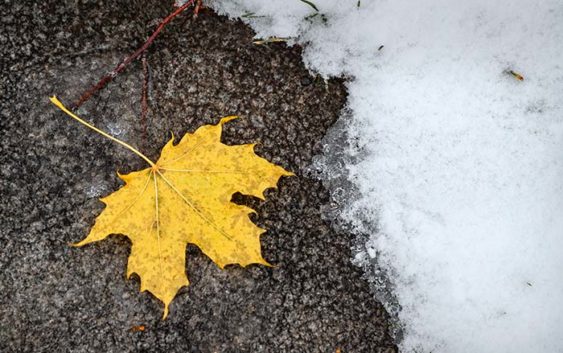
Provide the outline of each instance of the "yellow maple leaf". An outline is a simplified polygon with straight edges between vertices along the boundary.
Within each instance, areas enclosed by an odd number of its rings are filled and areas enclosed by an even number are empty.
[[[245,266],[251,264],[269,265],[261,255],[260,236],[265,230],[258,227],[249,218],[249,214],[255,212],[250,207],[231,203],[232,194],[238,192],[264,199],[263,190],[275,186],[281,176],[289,176],[293,174],[256,155],[253,144],[229,146],[221,143],[222,125],[236,117],[225,117],[216,125],[204,125],[191,134],[187,134],[174,146],[174,137],[163,147],[160,158],[155,163],[128,144],[113,137],[89,124],[68,110],[55,96],[50,101],[76,120],[131,150],[145,160],[151,167],[142,170],[119,176],[126,184],[118,190],[101,200],[106,206],[96,221],[87,238],[74,245],[79,246],[105,239],[109,234],[123,234],[133,242],[127,268],[127,278],[134,273],[140,275],[141,291],[147,290],[164,303],[164,319],[167,315],[169,305],[180,288],[189,284],[185,269],[185,255],[187,243],[196,245],[221,268],[230,264]]]

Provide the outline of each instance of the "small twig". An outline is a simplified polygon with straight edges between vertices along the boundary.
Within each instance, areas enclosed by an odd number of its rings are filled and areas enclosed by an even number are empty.
[[[286,42],[290,39],[292,38],[288,37],[268,37],[270,38],[262,39],[257,39],[253,41],[253,44],[257,45],[261,45],[271,43],[275,43]]]
[[[134,60],[149,47],[158,35],[171,20],[190,6],[193,5],[196,0],[189,0],[183,5],[179,7],[162,21],[157,28],[144,44],[131,55],[125,59],[113,70],[108,74],[103,77],[91,88],[82,95],[78,101],[74,104],[75,108],[79,107],[90,98],[93,94],[102,89],[110,82]]]
[[[318,12],[319,11],[317,7],[313,2],[306,0],[299,0],[302,2],[308,5],[316,11]]]
[[[524,77],[520,74],[512,70],[508,70],[508,73],[512,75],[515,78],[520,81],[524,81]]]
[[[202,0],[196,0],[195,3],[196,4],[193,13],[193,17],[194,19],[197,18],[199,13],[202,8],[203,10]]]
[[[263,18],[267,16],[260,15],[256,15],[256,13],[252,12],[246,12],[242,15],[240,16],[243,18]]]

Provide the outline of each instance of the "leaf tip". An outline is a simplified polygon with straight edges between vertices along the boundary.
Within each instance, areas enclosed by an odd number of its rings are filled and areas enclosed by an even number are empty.
[[[162,320],[166,320],[167,317],[169,313],[169,303],[164,303],[164,309],[163,313]]]
[[[219,124],[222,125],[232,120],[234,120],[240,118],[240,116],[232,115],[234,116],[228,116],[224,117],[220,120]]]
[[[67,244],[70,246],[76,248],[84,246],[86,244],[85,241],[86,240],[84,240],[77,242],[73,243],[71,242]]]
[[[275,268],[278,266],[274,265],[273,265],[266,261],[265,259],[261,258],[261,261],[257,264],[263,265],[270,268]]]

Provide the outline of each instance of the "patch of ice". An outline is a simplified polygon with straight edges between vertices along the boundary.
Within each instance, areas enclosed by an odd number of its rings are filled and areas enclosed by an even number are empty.
[[[115,137],[122,136],[125,132],[126,129],[119,123],[115,122],[110,122],[106,124],[107,131],[111,134],[109,135],[111,135]]]

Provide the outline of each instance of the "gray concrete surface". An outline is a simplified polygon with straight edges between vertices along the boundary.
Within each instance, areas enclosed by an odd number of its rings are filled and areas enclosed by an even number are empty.
[[[330,200],[326,190],[306,173],[313,155],[321,150],[320,141],[343,107],[346,94],[342,82],[331,81],[328,86],[308,74],[300,59],[300,49],[278,44],[259,47],[251,43],[253,34],[248,27],[206,11],[196,19],[185,15],[175,20],[149,50],[146,57],[150,68],[149,112],[145,136],[139,114],[143,73],[138,61],[79,110],[80,115],[138,147],[151,157],[156,157],[171,131],[177,136],[232,113],[245,117],[229,124],[223,141],[234,144],[260,141],[259,154],[295,172],[298,177],[282,179],[279,190],[269,190],[266,203],[239,195],[234,198],[259,210],[255,222],[270,230],[262,237],[265,258],[277,267],[230,267],[222,272],[194,247],[187,248],[187,271],[192,284],[177,295],[168,320],[161,321],[162,305],[148,293],[138,293],[139,279],[126,280],[124,272],[131,243],[121,235],[78,250],[67,245],[84,237],[103,205],[96,199],[120,187],[114,171],[128,172],[146,166],[134,154],[80,126],[48,104],[48,96],[56,93],[63,102],[72,102],[104,73],[132,51],[152,32],[155,20],[169,13],[172,1],[4,1],[0,18],[1,107],[0,134],[0,352],[337,352],[397,352],[389,334],[386,311],[374,299],[359,270],[349,262],[353,234],[337,233],[321,219],[320,208]],[[145,332],[131,330],[135,325],[145,325]]]

